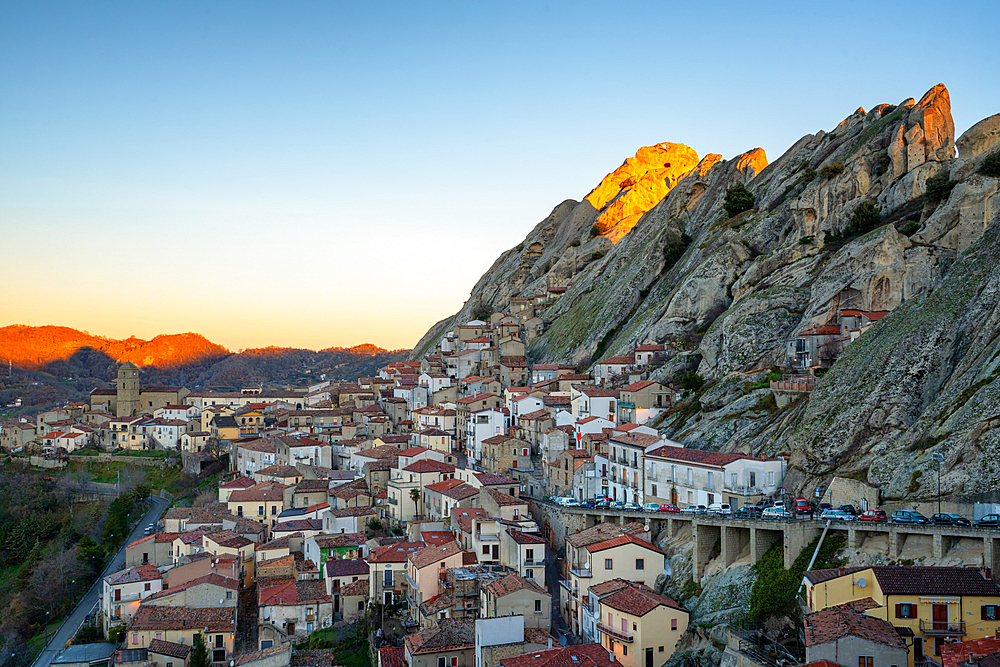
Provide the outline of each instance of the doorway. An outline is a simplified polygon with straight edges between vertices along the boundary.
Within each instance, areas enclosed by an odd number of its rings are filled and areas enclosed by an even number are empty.
[[[645,667],[653,667],[653,648],[645,648]]]

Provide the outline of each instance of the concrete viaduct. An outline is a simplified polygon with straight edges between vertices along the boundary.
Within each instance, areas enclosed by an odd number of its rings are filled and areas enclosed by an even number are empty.
[[[536,502],[542,523],[547,521],[553,546],[561,547],[567,535],[601,523],[623,524],[634,522],[648,523],[652,536],[675,536],[679,530],[689,529],[694,547],[693,579],[700,584],[706,567],[714,555],[723,556],[725,566],[732,565],[749,546],[751,562],[756,563],[773,544],[783,542],[784,568],[789,568],[805,546],[822,533],[825,523],[818,520],[738,520],[726,517],[680,514],[658,514],[643,512],[564,507],[545,502]],[[995,569],[1000,565],[1000,530],[967,527],[908,524],[883,524],[848,522],[831,522],[827,535],[842,534],[849,549],[859,548],[871,537],[885,535],[888,546],[886,557],[898,560],[908,539],[918,538],[920,543],[930,542],[932,548],[922,555],[939,559],[945,558],[949,550],[959,546],[982,546],[983,565]],[[931,536],[929,541],[918,536]]]

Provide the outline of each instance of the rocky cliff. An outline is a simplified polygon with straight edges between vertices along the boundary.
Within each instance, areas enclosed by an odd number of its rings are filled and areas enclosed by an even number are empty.
[[[415,348],[418,354],[430,348],[453,323],[506,308],[511,297],[539,294],[551,286],[568,286],[565,294],[540,313],[547,328],[528,351],[534,361],[588,361],[629,350],[638,342],[664,342],[683,352],[708,383],[695,399],[660,425],[667,434],[692,446],[757,453],[791,452],[790,482],[804,489],[838,472],[877,484],[888,498],[916,498],[931,495],[929,468],[932,452],[945,455],[944,489],[969,492],[996,488],[1000,481],[993,424],[999,402],[993,382],[1000,352],[995,336],[997,266],[1000,255],[994,228],[1000,209],[999,180],[980,171],[1000,143],[1000,114],[984,120],[955,140],[948,89],[938,84],[919,99],[854,112],[832,130],[804,136],[771,164],[759,148],[729,160],[710,154],[697,162],[693,150],[665,143],[639,151],[580,202],[564,201],[515,248],[503,254],[477,283],[463,311],[435,326]],[[834,321],[844,308],[893,311],[853,343],[812,392],[779,408],[766,390],[749,390],[748,374],[784,362],[786,339],[802,330]],[[729,218],[723,207],[726,190],[739,181],[756,196],[753,209]],[[680,366],[668,363],[654,379],[666,379]]]

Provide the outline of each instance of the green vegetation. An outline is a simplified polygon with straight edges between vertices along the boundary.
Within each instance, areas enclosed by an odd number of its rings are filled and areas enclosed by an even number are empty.
[[[591,256],[591,261],[595,261],[599,260],[604,257],[604,253],[599,251],[595,251]]]
[[[767,374],[766,374],[759,380],[748,387],[751,390],[770,388],[770,381],[778,381],[782,379],[781,369],[776,366],[772,366]]]
[[[775,397],[773,393],[768,393],[759,400],[752,408],[753,411],[763,411],[772,414],[776,413],[779,409]]]
[[[590,232],[590,237],[592,238],[600,235],[602,233],[601,232],[597,224],[594,224],[591,229]]]
[[[860,236],[878,227],[881,223],[881,217],[879,209],[876,203],[871,200],[865,200],[855,208],[851,220],[846,230],[849,236]]]
[[[579,239],[575,239],[570,243],[570,247],[578,247],[581,245],[581,241]]]
[[[689,370],[684,373],[679,382],[682,387],[687,390],[696,391],[705,385],[705,379],[693,370]]]
[[[368,528],[373,531],[378,531],[382,530],[383,526],[382,522],[378,519],[370,519],[367,524]]]
[[[1000,149],[985,158],[979,170],[980,174],[990,177],[996,178],[1000,178]]]
[[[901,226],[898,231],[902,234],[906,236],[911,236],[919,230],[920,226],[918,222],[914,221],[910,221]]]
[[[744,184],[739,182],[727,189],[725,197],[724,208],[729,218],[732,218],[740,213],[751,209],[755,203],[755,196],[746,188]]]
[[[91,625],[83,625],[72,640],[72,644],[79,644],[98,643],[106,641],[103,630],[99,626]]]
[[[926,184],[925,199],[931,203],[937,203],[948,198],[952,189],[959,183],[950,179],[950,170],[944,170],[933,176],[928,178]]]
[[[911,479],[907,488],[907,492],[911,494],[915,493],[920,487],[920,479],[922,475],[922,470],[915,470],[911,475]]]
[[[663,274],[670,270],[683,255],[693,240],[688,234],[682,233],[679,239],[669,241],[663,248],[664,266],[660,273]]]
[[[369,620],[367,615],[358,622],[346,628],[325,628],[314,631],[305,641],[295,645],[295,650],[315,650],[334,649],[334,664],[346,667],[371,667],[368,650]],[[386,607],[387,613],[391,608]]]
[[[815,179],[817,175],[817,171],[811,166],[808,166],[803,170],[801,179],[803,183],[808,183]]]
[[[819,171],[820,176],[825,179],[829,179],[838,175],[844,171],[844,164],[840,161],[836,161],[832,163],[824,166]]]
[[[199,633],[194,636],[189,662],[189,667],[211,667],[211,663],[206,645],[202,633]]]
[[[880,176],[888,171],[889,167],[891,166],[892,162],[888,154],[883,153],[878,159],[876,166],[876,175]]]
[[[801,245],[808,245],[812,243],[814,239],[814,236],[810,235],[809,236],[805,236],[799,239],[798,243]]]
[[[784,558],[783,542],[779,540],[771,546],[761,559],[751,568],[759,575],[752,588],[749,609],[745,620],[756,623],[762,623],[770,618],[787,616],[791,617],[796,624],[800,614],[796,600],[804,573],[816,548],[819,538],[817,537],[804,547],[789,569],[783,568]],[[813,567],[817,569],[837,566],[841,563],[833,557],[844,545],[844,537],[839,535],[828,535],[821,546]]]

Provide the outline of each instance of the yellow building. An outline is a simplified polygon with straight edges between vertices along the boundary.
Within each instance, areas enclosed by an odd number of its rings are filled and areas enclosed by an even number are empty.
[[[1000,588],[986,569],[957,567],[895,566],[877,566],[865,568],[839,568],[806,572],[804,580],[807,604],[814,612],[848,602],[871,598],[876,605],[865,613],[883,619],[913,638],[910,648],[909,666],[926,655],[940,656],[942,646],[949,641],[975,639],[995,635],[1000,628]]]
[[[621,579],[616,579],[600,585],[601,596],[598,603],[599,612],[596,627],[600,643],[607,648],[624,667],[660,667],[671,657],[688,624],[689,613],[683,606],[666,596],[657,594],[650,587]]]
[[[216,663],[228,661],[233,655],[236,612],[236,606],[200,608],[143,605],[126,633],[125,649],[148,648],[153,640],[159,640],[192,646],[195,634],[202,634],[211,660]]]

